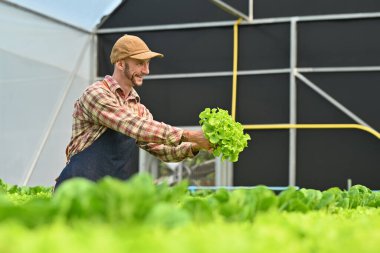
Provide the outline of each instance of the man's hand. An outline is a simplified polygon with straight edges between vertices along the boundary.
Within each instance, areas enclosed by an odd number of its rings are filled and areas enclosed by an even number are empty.
[[[212,150],[212,148],[211,144],[204,135],[203,131],[201,130],[192,130],[194,131],[188,130],[184,130],[182,138],[182,141],[195,143],[193,145],[193,149],[198,149],[198,150],[202,149],[210,151]]]

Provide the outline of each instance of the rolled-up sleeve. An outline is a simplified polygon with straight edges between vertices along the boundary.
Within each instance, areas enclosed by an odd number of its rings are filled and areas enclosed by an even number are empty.
[[[186,158],[190,158],[196,156],[194,155],[197,155],[192,152],[191,143],[187,142],[184,142],[179,145],[175,146],[170,146],[162,144],[150,143],[138,143],[140,148],[144,149],[145,150],[159,159],[165,162],[178,162],[183,160]]]
[[[198,152],[193,153],[192,148],[192,143],[188,142],[183,142],[178,145],[174,146],[165,145],[165,144],[150,143],[138,142],[139,147],[145,150],[159,159],[165,162],[178,162],[188,158],[194,157]],[[153,116],[145,106],[141,104],[139,104],[140,109],[142,116],[150,120],[153,120]]]

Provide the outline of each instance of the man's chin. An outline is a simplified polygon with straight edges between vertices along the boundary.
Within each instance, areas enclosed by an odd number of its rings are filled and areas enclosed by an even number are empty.
[[[133,83],[135,87],[137,87],[142,86],[143,82],[142,80],[140,81],[134,81]]]

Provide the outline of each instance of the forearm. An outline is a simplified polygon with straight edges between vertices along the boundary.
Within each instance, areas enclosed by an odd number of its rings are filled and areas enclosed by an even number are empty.
[[[192,147],[192,143],[187,142],[183,142],[179,145],[175,146],[170,146],[162,144],[150,143],[138,143],[139,147],[145,150],[159,159],[165,162],[178,162],[184,160],[184,159],[193,157],[199,152],[197,151],[193,151]]]

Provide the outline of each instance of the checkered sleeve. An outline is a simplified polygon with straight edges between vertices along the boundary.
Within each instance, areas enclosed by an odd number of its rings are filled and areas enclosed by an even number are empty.
[[[183,130],[166,124],[161,122],[155,121],[146,117],[142,117],[125,107],[119,104],[115,96],[108,90],[98,87],[91,87],[86,90],[80,99],[79,102],[89,120],[93,121],[96,124],[102,125],[127,135],[135,139],[139,142],[164,144],[170,146],[177,146],[181,141]]]
[[[178,162],[184,160],[185,158],[189,158],[194,157],[194,153],[192,151],[191,147],[191,143],[187,142],[184,142],[179,145],[175,146],[170,146],[162,144],[150,143],[138,143],[140,148],[144,149],[145,150],[159,159],[165,162]]]
[[[186,158],[190,158],[195,156],[199,152],[193,153],[190,142],[183,142],[176,146],[170,146],[162,144],[150,143],[146,143],[138,142],[139,147],[145,150],[159,159],[165,162],[176,162],[184,160]],[[140,104],[140,109],[141,107],[142,114],[145,118],[153,120],[153,116],[149,111],[144,105]]]

